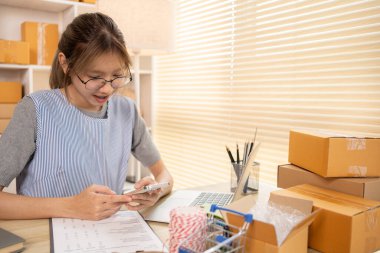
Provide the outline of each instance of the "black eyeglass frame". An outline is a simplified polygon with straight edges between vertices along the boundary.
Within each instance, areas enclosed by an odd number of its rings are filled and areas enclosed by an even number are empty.
[[[110,84],[113,89],[117,89],[125,86],[129,84],[133,80],[131,72],[129,67],[127,67],[127,68],[129,75],[129,79],[127,75],[123,76],[120,76],[110,80],[106,80],[106,79],[100,77],[92,78],[88,79],[87,81],[83,81],[77,73],[76,71],[75,73],[76,75],[82,84],[84,84],[87,89],[88,89],[86,84],[90,81],[95,80],[103,80],[104,82],[104,84],[98,88],[96,89],[99,89],[103,87],[108,83],[110,83]],[[125,84],[119,87],[115,87],[112,85],[113,81],[120,78],[128,78],[125,80],[129,80],[128,82],[126,81]],[[89,90],[91,90],[90,88]]]

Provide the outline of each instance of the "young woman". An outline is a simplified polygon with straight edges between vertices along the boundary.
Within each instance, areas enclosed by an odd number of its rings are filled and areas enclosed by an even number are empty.
[[[170,192],[173,181],[147,131],[145,125],[132,101],[115,93],[120,88],[130,84],[132,77],[129,69],[130,61],[122,34],[112,19],[101,13],[81,14],[67,27],[60,40],[51,71],[50,80],[52,90],[36,92],[24,97],[17,107],[10,123],[0,139],[0,214],[0,219],[26,219],[56,217],[67,217],[96,220],[111,216],[125,203],[130,210],[138,210],[155,204],[160,197]],[[169,181],[170,186],[164,190],[130,196],[121,194],[126,177],[128,161],[132,152],[152,172],[154,179],[144,178],[135,184],[136,188],[157,182]],[[1,191],[5,187],[15,178],[17,178],[17,194],[10,194]]]

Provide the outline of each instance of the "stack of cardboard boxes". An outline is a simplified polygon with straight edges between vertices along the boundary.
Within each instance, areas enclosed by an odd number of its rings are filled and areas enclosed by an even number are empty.
[[[287,189],[276,191],[275,194],[283,196],[300,198],[313,201],[315,210],[320,210],[320,214],[309,228],[309,247],[322,252],[374,252],[380,248],[380,138],[352,138],[323,133],[311,133],[291,130],[289,142],[289,165],[279,165],[277,183],[278,187]]]
[[[51,65],[58,45],[58,24],[52,24],[32,22],[24,22],[21,26],[21,33],[22,41],[0,40],[0,63],[21,64],[28,64]]]
[[[22,41],[0,40],[0,63],[21,64],[30,64],[51,65],[58,46],[58,24],[51,24],[32,22],[24,22],[21,26],[21,33]],[[0,82],[0,135],[3,133],[9,122],[13,114],[16,105],[22,97],[22,84],[17,82],[6,82]]]
[[[58,25],[56,24],[41,23],[35,22],[25,22],[21,24],[21,34],[22,40],[29,43],[29,51],[30,49],[29,58],[29,64],[47,65],[51,65],[58,45]]]
[[[21,83],[13,82],[0,82],[0,135],[2,134],[9,123],[10,120],[12,116],[17,103],[21,99],[22,95],[22,87]]]

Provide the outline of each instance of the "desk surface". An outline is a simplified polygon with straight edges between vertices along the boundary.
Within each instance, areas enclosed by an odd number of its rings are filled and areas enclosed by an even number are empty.
[[[7,230],[12,232],[20,236],[25,239],[25,244],[24,242],[25,250],[22,252],[29,253],[46,253],[50,252],[49,222],[49,219],[38,219],[34,220],[0,220],[0,227]],[[166,242],[168,237],[167,224],[160,223],[154,222],[149,222],[149,224],[155,232],[158,235],[162,242]]]
[[[25,244],[24,242],[25,250],[22,252],[29,253],[34,253],[36,252],[41,253],[50,252],[49,219],[35,219],[33,220],[0,220],[0,227],[4,229],[14,233],[20,236],[25,239]],[[168,244],[169,233],[167,228],[168,224],[156,222],[148,222],[148,223],[161,240],[164,243]],[[210,186],[202,187],[197,187],[197,189],[202,190],[224,191],[223,192],[229,191],[229,184],[218,184]]]
[[[20,236],[25,239],[25,244],[24,242],[25,250],[22,252],[29,253],[34,253],[36,252],[41,253],[50,252],[49,220],[50,219],[37,219],[33,220],[0,220],[0,227],[7,230],[12,232]],[[168,246],[169,233],[167,229],[168,225],[164,223],[152,222],[148,222],[148,223],[161,240],[163,242]],[[205,187],[197,187],[197,189],[202,190],[224,191],[225,192],[229,190],[228,184],[218,184],[214,185]],[[269,195],[270,189],[266,189],[260,186],[258,197],[266,197]],[[309,250],[309,253],[316,252],[316,251]]]

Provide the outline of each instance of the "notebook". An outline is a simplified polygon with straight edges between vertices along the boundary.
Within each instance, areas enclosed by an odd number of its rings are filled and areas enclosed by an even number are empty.
[[[245,183],[249,177],[249,173],[251,166],[254,166],[254,162],[259,146],[259,142],[254,148],[249,157],[245,167],[244,168],[236,189],[235,193],[214,192],[208,191],[186,190],[178,190],[172,193],[168,196],[158,201],[154,207],[145,210],[141,212],[141,213],[145,220],[160,222],[169,223],[170,219],[170,211],[175,208],[181,206],[208,206],[212,204],[216,204],[219,206],[224,206],[243,197],[245,195],[244,190]]]
[[[24,239],[10,232],[0,228],[0,253],[4,252],[20,252],[23,250],[24,246]]]

